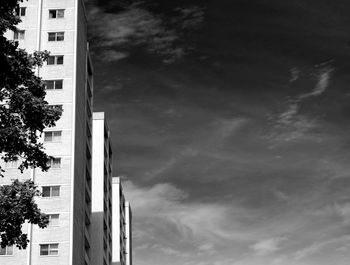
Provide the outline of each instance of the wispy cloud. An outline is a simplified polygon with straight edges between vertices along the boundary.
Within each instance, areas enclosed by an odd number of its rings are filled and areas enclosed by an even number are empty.
[[[305,248],[296,252],[294,258],[296,259],[294,260],[299,260],[314,254],[320,251],[324,248],[330,245],[341,243],[341,244],[348,243],[349,243],[350,239],[350,235],[345,235],[340,237],[331,239],[324,241],[316,242],[312,244],[312,245]]]
[[[291,76],[289,82],[292,83],[299,79],[301,72],[299,69],[300,68],[294,67],[290,69],[290,72]]]
[[[341,205],[339,204],[338,203],[335,207],[338,212],[343,219],[343,222],[348,225],[350,224],[350,203],[346,203]]]
[[[168,183],[157,184],[150,187],[141,187],[137,186],[128,180],[125,185],[126,197],[132,202],[134,231],[133,234],[136,253],[136,259],[148,252],[157,253],[166,257],[174,256],[179,260],[173,264],[183,264],[186,262],[203,261],[205,257],[215,260],[217,255],[221,255],[218,250],[231,245],[235,242],[245,242],[246,245],[253,240],[254,236],[252,230],[244,231],[241,227],[243,225],[241,218],[250,218],[257,213],[247,211],[235,205],[226,205],[213,202],[204,203],[200,202],[189,202],[190,194]],[[151,264],[162,264],[160,259],[158,263]]]
[[[307,99],[312,97],[316,97],[321,95],[325,92],[328,87],[330,82],[331,74],[335,68],[327,67],[322,69],[321,69],[317,75],[317,82],[314,88],[309,92],[301,94],[292,99],[288,103],[287,108],[284,112],[279,115],[279,119],[276,121],[280,125],[288,125],[292,123],[294,118],[299,112],[300,104]],[[294,78],[292,75],[292,79],[296,79],[299,74],[294,73]]]
[[[202,8],[197,6],[188,6],[175,8],[173,17],[165,17],[154,13],[143,6],[141,2],[137,2],[125,10],[114,13],[109,13],[98,7],[94,7],[90,8],[89,17],[89,22],[93,25],[90,29],[90,36],[93,40],[92,43],[96,52],[100,55],[102,60],[113,61],[119,60],[128,56],[130,51],[133,47],[138,46],[145,48],[148,52],[156,54],[162,57],[164,63],[171,63],[178,59],[183,57],[188,51],[189,46],[185,45],[186,40],[183,37],[184,32],[196,29],[202,23],[204,16],[204,12]]]
[[[328,88],[330,84],[332,72],[334,71],[334,68],[328,66],[324,66],[320,69],[318,69],[315,75],[316,77],[316,83],[312,90],[308,92],[300,94],[288,100],[285,104],[286,105],[285,110],[276,117],[272,118],[274,124],[272,128],[273,130],[271,134],[267,137],[277,142],[288,142],[299,138],[311,129],[315,127],[316,121],[313,117],[310,117],[304,114],[300,114],[300,110],[301,106],[305,101],[309,99],[318,97],[325,93]],[[296,68],[291,68],[291,78],[288,82],[292,83],[299,79],[301,75],[301,71]]]
[[[282,242],[287,239],[287,238],[283,236],[281,237],[276,237],[272,238],[264,239],[258,242],[251,246],[252,249],[254,250],[256,255],[263,256],[271,254],[277,251],[281,248],[280,246],[281,242]]]

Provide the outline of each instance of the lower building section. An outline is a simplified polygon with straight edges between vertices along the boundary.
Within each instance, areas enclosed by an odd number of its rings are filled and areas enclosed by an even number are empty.
[[[117,177],[114,177],[112,183],[112,200],[113,198],[112,214],[113,218],[112,219],[113,224],[112,237],[113,246],[112,257],[112,265],[120,264],[121,265],[132,265],[132,253],[131,236],[132,238],[131,229],[131,207],[129,202],[125,201],[123,190],[121,183],[121,179]]]

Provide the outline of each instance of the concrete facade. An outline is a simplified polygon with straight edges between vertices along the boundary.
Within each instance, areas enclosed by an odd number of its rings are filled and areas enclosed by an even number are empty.
[[[93,113],[93,138],[92,181],[92,200],[91,235],[93,239],[91,243],[91,251],[93,254],[91,260],[93,265],[111,265],[112,261],[112,152],[109,129],[105,120],[103,111],[98,113]]]
[[[126,265],[132,265],[132,215],[131,206],[129,202],[127,200],[125,203],[125,222],[126,240]]]
[[[92,93],[93,85],[92,68],[86,36],[86,20],[84,4],[83,0],[29,0],[21,3],[21,7],[26,8],[25,16],[21,17],[22,21],[17,27],[25,32],[19,41],[20,47],[30,52],[37,50],[47,50],[51,52],[54,64],[46,64],[37,70],[37,74],[45,80],[62,80],[62,88],[47,90],[46,100],[52,105],[62,105],[63,113],[61,117],[54,128],[48,128],[43,136],[43,141],[48,154],[56,158],[48,172],[43,172],[39,169],[29,170],[21,174],[17,168],[6,168],[5,179],[0,179],[0,184],[9,183],[11,179],[18,178],[23,180],[31,178],[47,196],[43,196],[37,199],[39,207],[42,211],[50,215],[52,222],[46,229],[41,229],[36,226],[26,225],[22,229],[29,235],[30,244],[26,250],[21,250],[14,248],[12,255],[0,255],[0,265],[15,265],[87,265],[92,264],[90,251],[91,241],[90,233],[91,213],[91,168],[92,146]],[[64,32],[64,40],[55,41],[49,41],[49,33]],[[7,32],[6,37],[12,40],[15,36],[14,32]],[[63,56],[63,62],[58,64],[57,58]]]
[[[112,208],[112,220],[113,224],[112,237],[113,246],[112,257],[112,265],[131,265],[132,261],[131,228],[131,210],[130,203],[125,201],[122,185],[119,177],[114,177],[112,181],[112,197],[113,201]]]

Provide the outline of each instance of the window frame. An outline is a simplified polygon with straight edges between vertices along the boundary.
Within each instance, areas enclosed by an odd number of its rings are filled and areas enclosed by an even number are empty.
[[[45,80],[46,89],[49,90],[62,90],[63,88],[63,79],[55,79],[53,80]],[[60,84],[60,86],[57,85]],[[49,85],[50,83],[50,87]]]
[[[60,130],[56,130],[58,131],[45,131],[44,134],[44,142],[47,143],[58,143],[62,141],[62,131]],[[51,135],[51,140],[47,140],[49,136],[50,133]],[[57,136],[58,134],[59,136],[59,137]],[[56,132],[56,136],[55,134]]]
[[[59,254],[59,243],[48,243],[46,244],[39,244],[39,255],[42,256],[58,256]],[[41,248],[46,247],[47,247],[47,250],[44,250]],[[52,255],[52,251],[58,252]],[[47,254],[43,254],[44,251],[48,253]]]
[[[49,221],[48,226],[51,227],[58,227],[59,225],[60,218],[60,214],[54,213],[56,214],[47,214],[49,219]],[[54,220],[57,220],[57,224],[52,224],[52,216],[57,216],[57,219]]]
[[[65,9],[49,9],[49,19],[60,19],[65,18]],[[51,15],[55,14],[54,15],[54,16]],[[61,14],[60,16],[58,15]]]
[[[5,162],[4,168],[9,169],[14,169],[19,167],[20,163],[20,161],[18,160],[14,161],[11,161]]]
[[[21,17],[27,16],[26,15],[26,11],[27,7],[19,7],[15,9],[15,15]]]
[[[61,169],[61,161],[62,161],[61,157],[53,157],[49,160],[48,164],[49,162],[50,169]]]
[[[6,248],[1,248],[0,246],[0,256],[13,256],[14,254],[14,246],[12,245],[8,246],[4,247]],[[11,251],[10,251],[11,253],[9,254],[9,250],[11,247]],[[2,253],[3,249],[4,250],[5,250],[3,255]]]
[[[47,65],[63,65],[64,63],[64,55],[50,55],[47,60]],[[62,59],[62,63],[58,63],[60,62],[60,59]],[[53,62],[52,60],[53,58]]]
[[[42,190],[41,195],[42,198],[53,198],[60,197],[60,187],[59,185],[55,185],[53,186],[42,186]],[[44,196],[44,188],[48,188],[49,194],[48,196]],[[58,191],[57,195],[53,195],[53,189],[55,188],[59,188],[55,191],[57,192]]]
[[[24,40],[25,38],[25,30],[16,30],[12,33],[14,33],[13,36],[13,40],[20,41]]]
[[[48,42],[59,42],[64,41],[64,37],[65,33],[64,35],[65,32],[64,31],[61,31],[57,32],[48,32]],[[51,39],[50,39],[50,36],[55,38]],[[62,38],[59,38],[60,37]]]

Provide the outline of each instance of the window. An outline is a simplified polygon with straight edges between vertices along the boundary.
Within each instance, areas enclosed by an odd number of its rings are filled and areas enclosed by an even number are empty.
[[[59,224],[59,214],[50,214],[48,215],[49,221],[49,226],[58,226]]]
[[[18,168],[18,163],[19,165],[18,161],[19,160],[15,161],[9,161],[5,163],[5,168]]]
[[[63,88],[63,80],[59,79],[61,80],[49,80],[45,81],[46,85],[46,89],[50,90],[61,89]]]
[[[63,41],[64,39],[64,32],[52,32],[48,33],[48,41]]]
[[[17,30],[15,31],[14,32],[14,40],[24,40],[25,36],[25,31],[23,30]]]
[[[62,9],[55,9],[53,10],[49,10],[49,18],[51,19],[60,18],[64,18],[64,11],[66,10]]]
[[[42,189],[42,197],[59,197],[60,195],[60,186],[43,186]]]
[[[62,135],[61,131],[52,131],[48,132],[45,132],[44,135],[44,141],[47,142],[60,142],[61,140],[61,133]]]
[[[63,55],[57,55],[55,56],[49,56],[47,61],[47,65],[59,65],[63,64]]]
[[[48,163],[48,165],[49,165],[51,169],[57,169],[61,167],[61,158],[51,158]]]
[[[26,7],[19,7],[15,9],[15,14],[16,16],[20,16],[22,17],[26,15]]]
[[[13,245],[9,246],[7,246],[4,248],[1,247],[0,250],[0,256],[8,256],[13,255]]]
[[[40,255],[43,256],[53,256],[58,255],[58,245],[57,243],[55,244],[40,244]]]

